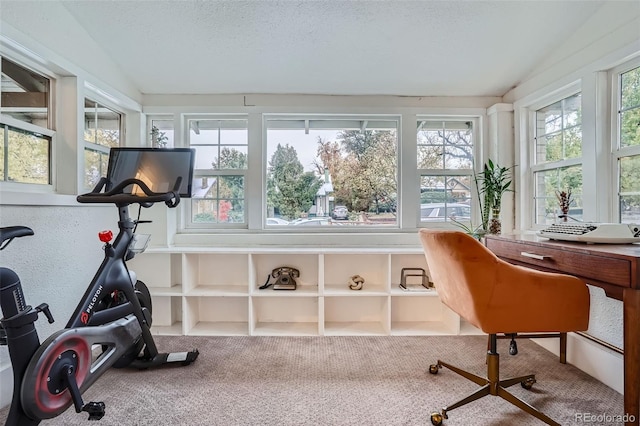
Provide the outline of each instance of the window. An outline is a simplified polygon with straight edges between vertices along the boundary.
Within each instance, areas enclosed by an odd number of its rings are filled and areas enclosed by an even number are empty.
[[[473,176],[474,151],[473,134],[473,122],[465,120],[443,120],[423,119],[419,118],[417,124],[417,164],[420,180],[420,222],[449,222],[453,220],[467,222],[471,221],[471,200]]]
[[[398,162],[398,117],[372,117],[358,116],[320,117],[316,116],[290,117],[266,117],[266,218],[278,218],[291,222],[286,229],[294,229],[299,226],[336,230],[352,229],[356,226],[377,227],[397,227]],[[339,215],[334,210],[339,207]]]
[[[101,177],[106,176],[109,152],[110,148],[120,146],[123,131],[122,126],[122,114],[119,113],[93,100],[85,98],[84,119],[84,187],[87,189],[93,188],[98,182]]]
[[[45,77],[7,59],[2,57],[2,71],[1,86],[2,98],[0,111],[2,115],[0,126],[2,130],[2,144],[0,148],[0,180],[6,182],[26,183],[48,185],[52,183],[51,164],[52,138],[54,134],[50,111],[50,80]]]
[[[572,201],[569,212],[569,220],[582,220],[582,124],[581,93],[577,93],[536,110],[533,114],[534,125],[533,132],[533,163],[531,167],[533,175],[534,189],[535,223],[544,225],[556,222],[561,214],[559,209],[558,194],[563,191],[571,193]]]
[[[617,80],[617,124],[615,134],[617,134],[617,150],[614,150],[618,165],[618,190],[619,222],[624,223],[640,223],[640,66],[615,75]]]
[[[158,148],[169,148],[174,147],[174,122],[173,117],[165,118],[154,118],[149,119],[150,124],[148,129],[150,141],[150,146]]]
[[[188,138],[189,145],[196,150],[191,206],[191,226],[222,225],[236,227],[246,227],[245,192],[245,182],[248,165],[248,123],[246,118],[187,118]]]

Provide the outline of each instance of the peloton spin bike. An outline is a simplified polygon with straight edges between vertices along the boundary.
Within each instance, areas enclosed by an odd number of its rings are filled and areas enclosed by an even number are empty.
[[[87,411],[90,420],[98,420],[105,415],[105,404],[101,402],[84,402],[81,395],[110,367],[120,368],[128,366],[144,370],[166,364],[190,365],[198,356],[198,350],[178,353],[159,353],[150,332],[152,307],[149,291],[144,283],[136,279],[134,273],[129,271],[125,262],[133,258],[136,252],[142,251],[135,230],[138,223],[146,222],[129,218],[129,205],[139,204],[138,218],[141,209],[162,201],[170,208],[177,207],[181,197],[190,197],[195,152],[191,149],[111,148],[107,177],[103,177],[93,191],[76,197],[79,203],[111,203],[117,206],[119,214],[119,232],[112,244],[111,230],[98,233],[104,245],[104,259],[64,329],[54,333],[41,344],[34,325],[39,313],[43,313],[51,324],[54,320],[46,302],[34,308],[26,304],[18,275],[9,268],[0,268],[0,304],[3,316],[0,322],[0,343],[8,345],[14,380],[12,401],[6,426],[27,426],[39,424],[41,420],[56,417],[73,404],[77,413]],[[33,235],[33,230],[23,226],[0,227],[0,249],[4,249],[14,238]]]

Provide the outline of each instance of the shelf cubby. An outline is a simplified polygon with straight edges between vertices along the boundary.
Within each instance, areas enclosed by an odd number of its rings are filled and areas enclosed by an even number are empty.
[[[324,274],[324,295],[340,295],[342,296],[364,294],[365,295],[387,295],[388,289],[389,257],[385,254],[354,254],[343,253],[339,254],[326,254],[323,256]],[[360,275],[365,281],[361,290],[351,290],[348,285],[350,278],[355,275]]]
[[[182,322],[182,298],[179,296],[159,296],[152,293],[152,334],[161,335],[183,335]]]
[[[314,254],[299,254],[279,253],[277,254],[253,254],[251,257],[251,264],[252,274],[254,281],[251,287],[251,293],[263,295],[268,294],[263,290],[259,289],[266,281],[268,277],[271,283],[275,280],[271,273],[276,269],[282,267],[289,267],[297,269],[300,273],[299,277],[295,278],[297,285],[296,291],[278,291],[278,293],[301,293],[318,295],[319,269],[318,255]]]
[[[187,318],[185,331],[187,335],[249,335],[248,308],[249,304],[248,297],[244,296],[206,297],[187,296],[186,299]]]
[[[261,297],[252,299],[253,328],[252,335],[319,335],[319,319],[318,298],[301,296],[293,297],[281,296],[265,298]]]
[[[459,328],[459,317],[452,311],[441,303],[435,291],[422,293],[414,292],[413,294],[425,294],[421,297],[410,296],[406,293],[396,296],[391,296],[391,335],[445,335],[458,334]]]
[[[362,296],[358,298],[337,296],[324,296],[324,335],[386,335],[389,331],[388,323],[389,311],[388,296]]]
[[[187,296],[240,296],[248,294],[248,255],[244,254],[210,253],[185,254],[184,283],[185,292]]]
[[[400,288],[403,268],[420,268],[424,269],[428,279],[430,277],[427,263],[424,254],[411,254],[395,255],[391,255],[390,268],[391,278],[390,276],[391,290],[393,294],[401,292],[421,293],[428,290],[421,285],[422,280],[420,277],[414,276],[407,277],[407,283],[410,290],[404,290]],[[418,271],[413,271],[412,274],[418,274]]]
[[[150,290],[156,294],[171,295],[179,295],[182,291],[182,258],[181,254],[162,253],[146,253],[142,255],[138,255],[128,262],[128,268],[136,273],[137,279],[143,282]]]

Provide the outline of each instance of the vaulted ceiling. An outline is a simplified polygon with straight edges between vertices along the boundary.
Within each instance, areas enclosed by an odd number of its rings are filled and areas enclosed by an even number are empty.
[[[66,9],[144,94],[259,93],[282,93],[433,96],[501,96],[521,81],[596,14],[605,1],[578,0],[568,1],[459,0],[443,1],[417,0],[190,0],[186,1],[74,0],[61,2]],[[620,7],[638,8],[638,1],[620,1]]]

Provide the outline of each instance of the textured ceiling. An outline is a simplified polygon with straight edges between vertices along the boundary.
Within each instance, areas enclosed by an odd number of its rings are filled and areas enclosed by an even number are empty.
[[[553,52],[597,11],[603,1],[483,1],[416,1],[394,0],[375,1],[231,0],[181,1],[82,0],[61,2],[79,23],[144,94],[189,94],[280,93],[434,96],[501,96],[523,79],[542,61]]]

